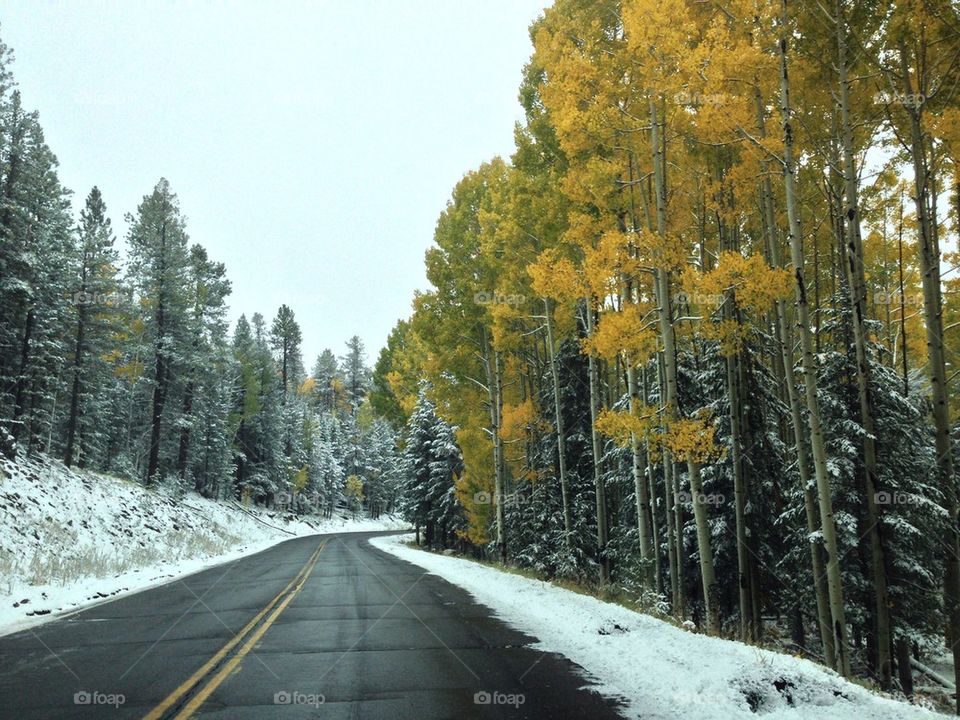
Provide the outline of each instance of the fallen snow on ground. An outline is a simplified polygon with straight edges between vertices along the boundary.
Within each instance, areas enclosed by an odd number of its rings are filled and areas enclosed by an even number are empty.
[[[174,578],[258,552],[291,537],[321,533],[402,529],[410,526],[391,517],[375,520],[334,516],[330,519],[307,518],[243,507],[240,503],[211,501],[191,492],[177,500],[129,481],[88,472],[74,472],[51,460],[19,460],[15,463],[0,456],[0,635],[17,631],[92,604],[170,581]]]
[[[625,715],[646,720],[721,720],[761,717],[772,720],[902,720],[943,717],[930,711],[879,696],[810,661],[730,641],[687,632],[658,619],[547,583],[508,573],[464,559],[428,553],[410,546],[410,534],[372,538],[371,544],[463,588],[508,624],[539,639],[536,648],[561,654],[585,669],[599,692],[626,700]]]

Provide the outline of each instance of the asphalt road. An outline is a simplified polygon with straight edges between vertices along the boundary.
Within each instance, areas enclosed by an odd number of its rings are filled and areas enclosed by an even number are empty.
[[[60,718],[184,718],[193,716],[229,720],[293,718],[416,720],[430,719],[511,718],[607,720],[620,717],[613,703],[588,690],[578,667],[560,656],[530,649],[533,638],[506,627],[460,588],[368,545],[367,533],[293,539],[260,553],[0,639],[0,718],[15,720]]]

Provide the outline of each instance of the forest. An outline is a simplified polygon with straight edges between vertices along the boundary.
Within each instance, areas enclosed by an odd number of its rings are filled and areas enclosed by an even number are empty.
[[[210,258],[202,245],[191,242],[179,202],[168,181],[162,178],[125,219],[128,229],[123,244],[117,241],[102,193],[95,186],[87,194],[78,218],[72,218],[70,192],[57,181],[57,159],[45,142],[37,113],[24,108],[11,71],[12,51],[0,45],[0,154],[2,161],[0,220],[0,450],[9,457],[41,453],[75,467],[108,473],[181,494],[189,490],[211,498],[229,498],[327,515],[337,508],[368,509],[374,516],[394,506],[399,472],[395,430],[363,405],[371,379],[363,343],[356,335],[347,341],[342,358],[325,349],[307,373],[301,353],[302,331],[292,308],[282,304],[271,322],[258,312],[240,317],[231,330],[227,318],[231,286],[222,263]]]
[[[462,176],[440,216],[424,263],[428,281],[369,369],[360,338],[351,338],[341,359],[327,349],[306,372],[299,323],[285,304],[270,322],[257,312],[229,326],[226,268],[191,241],[176,196],[162,179],[129,216],[121,248],[96,187],[75,219],[36,114],[22,107],[6,46],[0,55],[0,440],[5,455],[36,453],[143,482],[315,514],[341,507],[403,514],[425,546],[449,548],[591,590],[702,633],[782,648],[890,691],[913,694],[912,664],[951,654],[960,686],[960,554],[956,465],[960,318],[960,8],[947,0],[776,0],[556,0],[529,29],[534,52],[522,71],[513,155],[493,158]]]
[[[842,673],[911,695],[911,663],[950,653],[960,671],[960,555],[957,542],[957,354],[960,350],[956,233],[960,216],[960,12],[955,4],[933,0],[794,2],[652,0],[557,0],[529,30],[535,51],[523,71],[515,152],[469,171],[455,187],[425,259],[431,289],[415,295],[413,315],[396,326],[374,372],[374,392],[387,417],[436,413],[454,426],[463,461],[453,484],[464,513],[456,518],[437,500],[430,514],[499,561],[630,598],[644,608],[709,633],[753,643],[783,645]]]

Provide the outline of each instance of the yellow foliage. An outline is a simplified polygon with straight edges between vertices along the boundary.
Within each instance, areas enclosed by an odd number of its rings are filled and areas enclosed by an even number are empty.
[[[592,337],[586,338],[582,341],[584,353],[594,352],[600,357],[612,361],[621,353],[633,364],[646,362],[657,349],[657,336],[654,329],[644,322],[644,306],[636,304],[628,304],[621,310],[608,310],[601,313],[599,321]]]
[[[518,333],[514,332],[516,325],[526,316],[517,304],[504,302],[497,302],[488,306],[492,322],[492,334],[494,346],[501,351],[515,350],[521,346],[521,338]]]
[[[493,496],[494,484],[494,471],[492,459],[492,444],[490,438],[482,429],[483,421],[482,416],[476,415],[470,425],[457,430],[456,434],[457,442],[461,449],[465,469],[461,476],[455,479],[455,486],[458,499],[465,509],[467,520],[467,529],[465,536],[470,542],[481,545],[488,542],[487,529],[494,506],[490,500]]]
[[[663,236],[645,229],[635,234],[634,239],[641,260],[651,267],[670,271],[679,269],[685,266],[689,257],[686,245],[681,237],[673,234]]]
[[[114,375],[127,381],[133,383],[142,376],[145,368],[144,362],[133,359],[128,362],[120,364],[114,368]]]
[[[312,395],[317,384],[316,378],[308,377],[301,383],[297,389],[297,393],[302,396],[308,396]]]
[[[532,400],[528,399],[524,402],[515,405],[509,404],[504,404],[502,411],[500,434],[504,441],[511,441],[525,438],[528,430],[537,422],[536,411]]]
[[[405,387],[403,375],[398,370],[392,370],[387,375],[387,380],[404,413],[408,416],[412,413],[418,396]]]
[[[762,257],[756,254],[745,256],[738,252],[726,251],[720,253],[715,269],[690,279],[696,293],[709,298],[722,298],[725,293],[730,292],[738,309],[764,312],[769,309],[775,301],[790,298],[792,291],[792,276],[788,269],[770,267]]]
[[[595,424],[597,431],[613,439],[616,444],[622,447],[628,447],[632,444],[633,436],[643,436],[651,431],[656,421],[657,408],[643,406],[639,408],[636,414],[630,412],[610,410],[606,409],[602,410]]]
[[[727,357],[737,354],[742,348],[744,342],[749,334],[749,326],[739,322],[734,319],[725,318],[713,323],[704,323],[701,327],[701,333],[704,338],[717,341],[720,345],[722,354]]]
[[[701,463],[723,456],[723,450],[714,444],[715,428],[708,413],[703,413],[697,417],[674,420],[670,425],[664,439],[665,444],[678,460],[685,461],[690,460]]]
[[[291,489],[295,494],[303,491],[307,484],[308,480],[308,468],[305,464],[294,473],[291,479]]]
[[[604,298],[617,295],[625,278],[632,278],[640,271],[640,263],[633,257],[628,235],[618,231],[608,231],[601,235],[595,246],[584,248],[584,274],[587,286],[595,297]]]
[[[344,492],[348,499],[352,499],[358,502],[363,502],[364,498],[363,487],[363,479],[356,475],[351,475],[346,478]]]
[[[542,252],[534,263],[527,266],[527,271],[531,278],[533,290],[541,297],[547,297],[561,302],[574,300],[584,297],[586,293],[586,288],[574,264],[567,258],[563,257],[558,250],[551,248]]]
[[[682,275],[682,284],[687,291],[682,297],[685,303],[698,308],[706,315],[712,315],[723,305],[728,297],[731,301],[730,312],[736,311],[736,317],[726,317],[713,322],[705,321],[700,328],[703,337],[719,341],[723,354],[732,355],[739,351],[750,332],[750,327],[743,316],[743,312],[761,313],[771,308],[774,302],[790,297],[792,290],[792,278],[789,270],[770,267],[760,255],[745,256],[738,252],[725,251],[720,253],[716,267],[707,273],[699,273],[689,267]]]

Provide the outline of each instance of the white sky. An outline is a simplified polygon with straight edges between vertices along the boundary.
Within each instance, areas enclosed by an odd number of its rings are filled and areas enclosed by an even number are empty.
[[[38,109],[48,142],[60,160],[60,180],[82,201],[93,184],[100,186],[119,237],[125,233],[124,218],[164,175],[179,196],[192,240],[205,245],[213,259],[225,262],[233,287],[231,318],[259,311],[270,319],[284,301],[293,308],[303,329],[306,365],[326,346],[342,355],[346,338],[359,333],[373,362],[395,320],[409,315],[413,289],[426,287],[422,258],[452,187],[464,173],[496,154],[511,154],[514,122],[523,116],[516,98],[523,65],[531,52],[527,26],[550,0],[348,0],[301,2],[189,2],[0,0],[0,38],[15,50],[14,73],[28,108]]]

